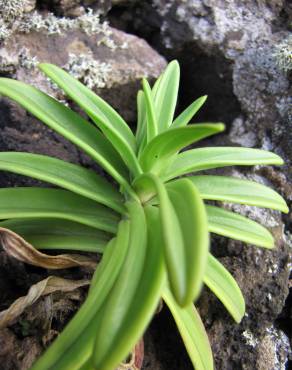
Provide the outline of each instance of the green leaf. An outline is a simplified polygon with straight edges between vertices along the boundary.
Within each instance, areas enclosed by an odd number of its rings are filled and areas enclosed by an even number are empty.
[[[266,228],[254,221],[235,213],[226,210],[218,207],[207,205],[206,207],[208,219],[208,223],[209,231],[213,233],[229,237],[238,240],[253,244],[262,247],[269,248],[273,248],[274,244],[274,240],[272,235]]]
[[[129,127],[119,114],[107,103],[84,85],[60,68],[54,65],[45,63],[39,65],[40,69],[59,86],[65,91],[68,96],[72,99],[83,109],[99,128],[119,153],[123,160],[134,175],[138,175],[141,171],[140,167],[135,155],[136,147],[135,137]]]
[[[203,324],[199,315],[193,304],[188,305],[187,307],[181,308],[176,302],[168,288],[165,288],[163,292],[163,298],[170,310],[174,318],[192,363],[196,370],[214,370],[212,352],[208,337]]]
[[[188,286],[189,294],[185,299],[185,304],[193,302],[198,296],[201,290],[203,278],[206,266],[209,247],[209,238],[207,216],[205,206],[198,192],[193,184],[186,177],[169,186],[167,190],[170,200],[174,207],[182,232],[184,243],[184,258],[186,273],[186,278]]]
[[[184,179],[170,187],[169,185],[167,192],[163,183],[155,175],[149,174],[144,174],[134,181],[133,185],[136,189],[141,201],[144,202],[156,192],[159,205],[159,212],[164,244],[164,248],[165,260],[171,289],[177,301],[181,306],[186,305],[195,299],[199,293],[202,284],[202,280],[208,252],[208,241],[207,218],[203,203],[200,198],[195,188],[189,180]]]
[[[31,370],[49,370],[53,369],[64,370],[79,370],[91,357],[94,346],[95,337],[100,323],[99,312],[106,300],[118,276],[125,259],[128,250],[129,238],[129,221],[121,221],[118,230],[116,238],[109,242],[106,248],[102,259],[93,277],[92,283],[92,287],[86,300],[74,317],[41,358],[36,363]]]
[[[145,172],[150,171],[158,173],[166,168],[166,163],[172,156],[185,147],[202,139],[220,132],[224,130],[224,124],[211,124],[205,123],[201,124],[190,125],[186,127],[170,129],[169,130],[158,135],[149,143],[148,143],[140,157],[140,162],[142,167]]]
[[[221,301],[229,312],[236,322],[240,322],[245,312],[245,303],[244,298],[240,289],[237,283],[230,273],[226,269],[216,258],[209,254],[206,272],[204,279],[204,283],[208,286]]]
[[[158,131],[156,115],[154,108],[154,103],[153,101],[151,89],[147,80],[143,78],[143,87],[145,99],[146,112],[147,120],[147,142],[149,142],[157,135]]]
[[[192,118],[199,110],[205,102],[207,98],[207,94],[197,99],[189,106],[173,121],[172,126],[173,128],[182,127],[186,126],[190,121]]]
[[[182,305],[184,305],[186,300],[190,295],[186,271],[186,265],[184,247],[184,241],[178,218],[173,205],[170,200],[164,185],[156,176],[149,174],[144,174],[134,181],[134,186],[137,190],[142,200],[148,192],[156,191],[158,196],[159,204],[159,215],[161,226],[161,230],[163,237],[164,252],[166,265],[171,288],[176,300]]]
[[[224,176],[217,176],[203,175],[201,176],[196,176],[188,177],[198,189],[203,199],[224,201],[233,203],[237,203],[269,208],[281,211],[285,213],[288,213],[288,208],[283,198],[273,190],[265,186],[252,181]]]
[[[283,164],[283,160],[277,155],[267,151],[255,149],[236,147],[210,147],[206,148],[199,148],[185,151],[179,154],[167,170],[166,174],[162,177],[167,180],[189,173],[204,170],[235,165],[265,165],[272,164],[279,165]]]
[[[168,129],[172,122],[175,110],[177,99],[179,85],[180,73],[179,65],[177,61],[173,61],[168,64],[166,69],[163,73],[154,87],[154,104],[158,125],[158,132],[162,132]]]
[[[122,197],[118,191],[106,180],[92,171],[77,165],[73,164],[54,158],[42,155],[17,152],[0,152],[0,170],[8,171],[32,177],[64,188],[98,202],[115,210],[121,213],[125,212],[122,203]]]
[[[8,97],[16,101],[27,110],[54,130],[81,148],[108,172],[118,183],[127,188],[128,184],[126,180],[127,176],[127,170],[119,154],[114,149],[111,144],[102,133],[95,128],[87,121],[77,114],[59,102],[35,88],[15,80],[4,78],[0,78],[0,94]]]
[[[68,191],[56,189],[27,187],[23,188],[0,188],[0,219],[23,218],[58,218],[73,221],[112,233],[116,232],[118,218],[117,214],[93,201]]]
[[[146,136],[146,112],[145,95],[143,91],[139,89],[137,96],[137,120],[136,139],[137,145],[140,151],[142,141],[145,140],[145,144],[146,142],[145,138]]]
[[[26,218],[22,219],[12,219],[0,222],[0,227],[6,228],[12,230],[23,238],[37,249],[52,249],[75,250],[87,252],[95,252],[102,253],[110,238],[110,235],[94,228],[74,222],[65,220],[45,218],[43,219]]]
[[[162,246],[157,237],[157,219],[155,216],[155,210],[146,207],[146,213],[147,219],[145,219],[143,207],[137,203],[133,202],[129,204],[129,217],[131,224],[129,247],[127,256],[116,283],[112,290],[109,298],[101,313],[101,323],[97,333],[95,348],[93,355],[93,362],[96,369],[110,370],[116,368],[119,363],[123,361],[143,334],[153,315],[158,304],[164,280],[163,255]]]

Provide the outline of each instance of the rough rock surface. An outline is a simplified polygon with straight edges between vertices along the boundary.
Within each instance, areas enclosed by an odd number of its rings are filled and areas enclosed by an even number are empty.
[[[291,201],[292,116],[291,105],[291,32],[292,9],[290,2],[282,0],[245,1],[233,0],[174,0],[130,1],[54,0],[50,1],[37,1],[37,8],[54,14],[44,13],[41,19],[38,14],[27,15],[25,8],[21,9],[16,22],[6,20],[0,24],[0,41],[13,34],[0,49],[0,73],[37,85],[60,99],[65,97],[51,85],[35,69],[36,62],[45,60],[62,65],[95,90],[118,109],[127,120],[135,122],[133,104],[141,75],[156,77],[164,66],[164,60],[141,40],[106,26],[100,27],[99,17],[87,10],[92,7],[103,16],[107,14],[112,25],[142,37],[169,59],[178,58],[182,68],[182,83],[179,111],[198,96],[208,93],[209,99],[196,121],[225,121],[228,127],[227,132],[209,143],[219,145],[239,145],[273,150],[284,157],[287,165],[281,168],[257,167],[253,170],[219,171],[219,173],[249,178],[272,186]],[[261,222],[271,230],[276,240],[276,249],[272,252],[217,237],[213,239],[213,252],[232,273],[243,291],[247,306],[247,314],[240,325],[234,323],[218,300],[205,289],[198,305],[211,341],[217,369],[224,370],[283,370],[289,366],[288,354],[291,350],[289,342],[291,318],[291,297],[287,298],[292,239],[289,230],[291,218],[282,218],[278,212],[261,210],[243,206],[232,206],[234,210]],[[2,99],[0,111],[0,150],[21,150],[47,154],[88,165],[88,160],[75,148],[8,100]],[[169,314],[165,308],[153,321],[145,338],[145,354],[144,369],[155,370],[193,369]],[[5,370],[10,369],[9,354],[14,347],[21,358],[13,364],[14,369],[26,369],[26,364],[41,351],[36,341],[28,345],[19,333],[19,328],[14,327],[3,335],[11,344],[8,350],[1,346],[0,358]],[[15,297],[10,295],[13,289],[15,295],[23,294],[28,287],[20,282],[24,273],[28,283],[40,279],[41,273],[9,260],[9,270],[15,269],[17,284],[11,275],[5,277],[3,286],[14,287],[7,291],[6,301],[11,302]],[[31,184],[36,182],[16,176],[1,174],[0,185]],[[29,348],[33,352],[23,360],[23,348]],[[71,18],[55,18],[61,14]]]
[[[179,111],[197,97],[207,93],[209,97],[206,105],[197,117],[198,121],[223,120],[227,125],[227,133],[209,142],[218,145],[236,145],[261,148],[274,151],[284,158],[286,165],[280,168],[258,167],[250,171],[244,169],[232,174],[240,177],[244,176],[268,184],[281,192],[290,204],[292,191],[291,181],[292,141],[291,57],[292,53],[291,21],[292,11],[291,2],[282,0],[269,1],[207,0],[155,0],[139,2],[135,7],[114,9],[110,12],[111,23],[123,29],[132,31],[148,40],[150,44],[170,59],[176,58],[180,61],[182,69],[182,88]],[[288,366],[289,342],[287,335],[291,337],[291,312],[288,285],[291,255],[291,217],[282,217],[276,212],[263,211],[241,206],[232,208],[236,211],[246,214],[264,224],[272,230],[276,239],[277,249],[271,252],[245,246],[237,242],[229,242],[216,238],[212,245],[218,245],[215,251],[237,279],[244,293],[247,304],[247,315],[240,325],[234,324],[217,301],[205,292],[199,304],[212,342],[217,369],[284,369]]]
[[[36,66],[40,62],[47,62],[56,64],[64,68],[115,107],[129,123],[135,122],[136,114],[135,101],[141,78],[146,75],[151,79],[157,77],[165,66],[165,60],[160,56],[143,40],[136,37],[114,29],[101,22],[98,16],[91,13],[72,21],[66,18],[57,18],[50,13],[47,17],[34,13],[20,21],[18,27],[14,32],[2,45],[0,49],[0,74],[17,79],[35,86],[62,101],[66,101],[65,95],[40,72]],[[85,164],[89,164],[88,158],[81,153],[72,145],[60,136],[49,129],[8,99],[2,98],[0,112],[0,142],[1,150],[13,150],[35,152],[59,157],[72,162],[81,162]],[[2,175],[0,181],[1,185],[11,185],[17,177]]]

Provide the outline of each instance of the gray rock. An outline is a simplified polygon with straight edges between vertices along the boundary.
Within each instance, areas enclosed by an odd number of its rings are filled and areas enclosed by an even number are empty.
[[[136,118],[136,94],[140,85],[140,79],[144,76],[153,79],[160,74],[165,65],[165,60],[161,57],[143,40],[112,28],[105,23],[101,23],[98,16],[93,13],[71,20],[50,15],[47,17],[34,13],[19,22],[18,28],[6,41],[4,45],[0,50],[0,73],[35,86],[66,103],[66,96],[39,71],[36,65],[40,62],[50,62],[65,68],[69,72],[103,97],[119,111],[129,123],[134,123]],[[2,98],[0,108],[0,124],[1,128],[0,139],[1,150],[20,150],[47,154],[59,157],[71,161],[87,164],[92,163],[72,145],[58,135],[54,133],[25,112],[20,107],[9,100]],[[1,176],[1,183],[13,183],[10,177]]]
[[[283,194],[286,199],[291,202],[292,155],[291,52],[291,6],[288,1],[280,0],[269,1],[209,0],[153,0],[151,4],[144,0],[136,7],[129,23],[140,35],[141,29],[145,30],[145,36],[159,50],[171,58],[178,58],[182,67],[182,89],[180,109],[200,95],[208,93],[209,97],[206,106],[198,116],[199,121],[224,120],[227,125],[228,134],[214,139],[212,143],[262,148],[274,151],[282,156],[287,164],[281,168],[260,166],[249,172],[242,168],[237,175],[243,175],[268,184]],[[229,242],[216,238],[213,244],[220,246],[214,250],[234,275],[242,288],[247,302],[247,316],[239,326],[233,323],[216,299],[205,293],[200,301],[200,306],[212,343],[217,369],[284,369],[288,359],[289,345],[283,332],[274,335],[274,326],[285,305],[288,292],[288,284],[291,254],[288,244],[289,236],[283,233],[284,227],[281,214],[239,206],[234,210],[248,215],[269,227],[275,235],[277,249],[273,252],[247,247],[238,242]],[[287,230],[292,219],[287,219]]]

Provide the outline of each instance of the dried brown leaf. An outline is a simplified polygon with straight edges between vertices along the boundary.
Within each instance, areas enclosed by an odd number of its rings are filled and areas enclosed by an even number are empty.
[[[34,303],[42,296],[50,294],[59,291],[65,292],[72,291],[83,286],[89,285],[91,281],[83,279],[75,281],[53,276],[51,276],[31,286],[26,296],[21,297],[16,300],[9,308],[1,312],[0,313],[0,329],[2,329],[13,323],[23,312],[26,308]]]
[[[136,345],[130,355],[130,359],[125,363],[120,364],[118,368],[115,370],[140,370],[142,367],[144,356],[144,342],[142,338]]]
[[[7,254],[23,262],[33,265],[49,269],[61,269],[79,266],[89,267],[95,269],[96,267],[96,262],[92,259],[88,257],[76,254],[63,254],[54,256],[45,254],[39,251],[17,234],[10,230],[5,228],[0,228],[0,242]]]

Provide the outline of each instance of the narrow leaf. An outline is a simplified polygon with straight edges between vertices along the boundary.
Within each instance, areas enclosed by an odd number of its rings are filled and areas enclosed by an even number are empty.
[[[147,142],[149,142],[157,135],[158,131],[156,115],[154,108],[154,103],[153,101],[151,89],[147,80],[143,78],[143,87],[145,99],[146,112],[147,122],[146,120],[147,132]]]
[[[267,229],[256,222],[249,219],[240,215],[226,210],[218,207],[207,205],[206,207],[208,219],[208,223],[209,231],[213,233],[229,237],[234,239],[239,240],[256,245],[262,247],[269,248],[273,248],[274,244],[274,240],[272,235]]]
[[[178,305],[172,295],[168,288],[165,288],[163,292],[163,298],[170,310],[174,318],[192,363],[196,370],[212,370],[214,369],[212,353],[208,337],[203,324],[199,315],[193,304],[191,304],[183,308]]]
[[[59,86],[65,91],[68,96],[72,99],[83,109],[99,128],[120,154],[123,160],[135,176],[141,172],[139,164],[135,156],[136,146],[135,138],[129,127],[119,114],[107,103],[84,85],[60,68],[54,65],[45,63],[39,65],[40,69]]]
[[[140,151],[140,146],[143,139],[145,138],[146,134],[146,115],[145,96],[143,90],[139,90],[137,96],[137,122],[136,135],[136,139],[137,145]]]
[[[171,289],[177,302],[182,306],[186,305],[192,301],[197,297],[202,285],[202,280],[208,252],[208,235],[206,214],[203,203],[195,188],[189,180],[184,179],[171,186],[169,184],[167,192],[163,183],[155,175],[149,174],[144,174],[134,181],[134,185],[143,203],[154,194],[157,193],[158,205],[161,227],[163,236],[165,260]]]
[[[209,169],[235,165],[266,165],[270,164],[279,165],[283,164],[283,160],[275,154],[267,151],[255,149],[235,147],[210,147],[206,148],[199,148],[185,151],[179,154],[167,170],[167,173],[162,177],[167,180],[189,173]]]
[[[175,110],[177,99],[179,83],[180,73],[179,65],[177,61],[171,61],[168,65],[165,71],[164,71],[154,89],[154,101],[155,111],[157,116],[158,128],[158,132],[162,132],[168,129],[172,122]]]
[[[95,350],[93,353],[93,361],[96,369],[114,369],[125,358],[143,334],[153,315],[157,307],[161,294],[162,286],[164,282],[163,251],[159,236],[159,223],[157,223],[157,216],[156,209],[146,207],[147,227],[148,233],[146,237],[146,250],[143,251],[144,241],[145,243],[143,226],[146,232],[146,225],[139,224],[143,220],[142,215],[139,216],[140,222],[135,221],[138,217],[137,211],[133,212],[129,207],[130,214],[129,216],[133,226],[133,235],[130,239],[129,249],[126,262],[120,274],[116,285],[113,290],[102,315],[102,319],[101,326],[97,332],[97,336]],[[131,249],[131,243],[135,244],[135,253]],[[107,333],[106,337],[103,332]],[[102,349],[106,349],[105,353]]]
[[[172,126],[173,128],[186,126],[203,105],[207,99],[207,95],[206,95],[197,99],[189,106],[173,121]]]
[[[128,250],[129,234],[129,221],[121,221],[118,228],[117,237],[110,242],[106,248],[102,259],[93,277],[94,289],[90,289],[90,292],[86,300],[74,317],[65,328],[62,333],[52,344],[42,357],[33,365],[32,370],[49,370],[53,369],[72,370],[78,370],[90,360],[94,346],[94,342],[100,321],[98,314],[113,286],[118,276]],[[83,367],[87,369],[92,367]]]
[[[207,124],[202,124],[190,125],[186,127],[171,129],[158,135],[146,146],[140,158],[141,165],[145,172],[148,171],[161,172],[166,166],[166,161],[175,154],[185,147],[202,139],[220,132],[224,130],[224,124]]]
[[[245,312],[245,303],[244,298],[240,289],[236,281],[223,265],[214,257],[209,253],[207,267],[204,279],[204,282],[213,292],[221,301],[229,312],[236,322],[240,322]]]
[[[145,196],[147,200],[147,192],[157,192],[159,204],[159,215],[161,226],[161,230],[163,237],[164,252],[167,271],[171,289],[176,299],[181,305],[185,305],[185,299],[189,297],[189,290],[186,271],[186,263],[184,249],[184,241],[178,218],[173,205],[170,200],[164,185],[156,176],[149,174],[144,174],[134,181],[134,186],[143,202]]]
[[[95,268],[96,262],[90,258],[85,256],[79,255],[71,255],[66,254],[54,256],[44,254],[35,249],[34,247],[18,235],[10,230],[2,228],[0,228],[0,241],[3,248],[8,255],[15,258],[20,261],[36,266],[41,267],[48,269],[61,269],[79,266],[85,266]]]
[[[107,356],[110,352],[114,351],[116,338],[121,334],[121,329],[132,301],[136,293],[137,287],[143,268],[146,250],[147,240],[146,220],[142,206],[137,202],[128,202],[130,226],[130,233],[128,250],[126,258],[119,275],[104,309],[104,313],[106,313],[102,319],[101,325],[97,333],[94,355],[94,364],[96,368],[105,369],[104,363],[108,361]],[[123,360],[123,356],[118,360],[113,358],[114,364],[109,368],[112,368],[119,363],[119,360]],[[126,358],[127,353],[123,354]],[[133,348],[130,346],[129,351]],[[103,333],[107,333],[106,337]]]
[[[186,278],[188,286],[189,294],[185,299],[185,304],[193,302],[198,296],[201,290],[203,278],[206,266],[209,247],[209,240],[207,216],[205,206],[198,192],[193,184],[186,178],[178,181],[167,189],[169,197],[174,207],[181,228],[184,241],[184,254],[186,273]]]
[[[4,188],[0,189],[0,219],[23,218],[58,218],[73,221],[112,233],[116,232],[118,218],[117,214],[93,201],[68,191],[55,189],[41,188]]]
[[[281,211],[285,213],[288,213],[288,208],[283,198],[273,190],[266,186],[256,183],[252,181],[235,178],[224,176],[218,176],[204,175],[202,176],[196,176],[188,177],[198,189],[203,199],[225,201],[227,202],[244,204],[269,208]]]
[[[73,164],[54,158],[42,155],[16,152],[0,152],[0,170],[8,171],[32,177],[64,188],[105,205],[121,213],[124,212],[122,201],[122,197],[118,191],[106,180],[92,171],[77,165]]]
[[[104,251],[105,246],[108,242],[111,236],[108,234],[97,229],[85,225],[70,221],[58,219],[34,218],[12,219],[0,222],[0,227],[9,229],[13,231],[24,239],[38,249],[52,249],[75,250],[87,252],[96,252],[100,253]]]
[[[51,128],[81,148],[108,172],[120,184],[127,188],[127,170],[119,154],[114,149],[111,144],[101,132],[96,129],[83,118],[59,102],[35,88],[21,82],[15,80],[4,78],[0,78],[0,94],[9,97],[17,102],[36,117],[46,124]]]

